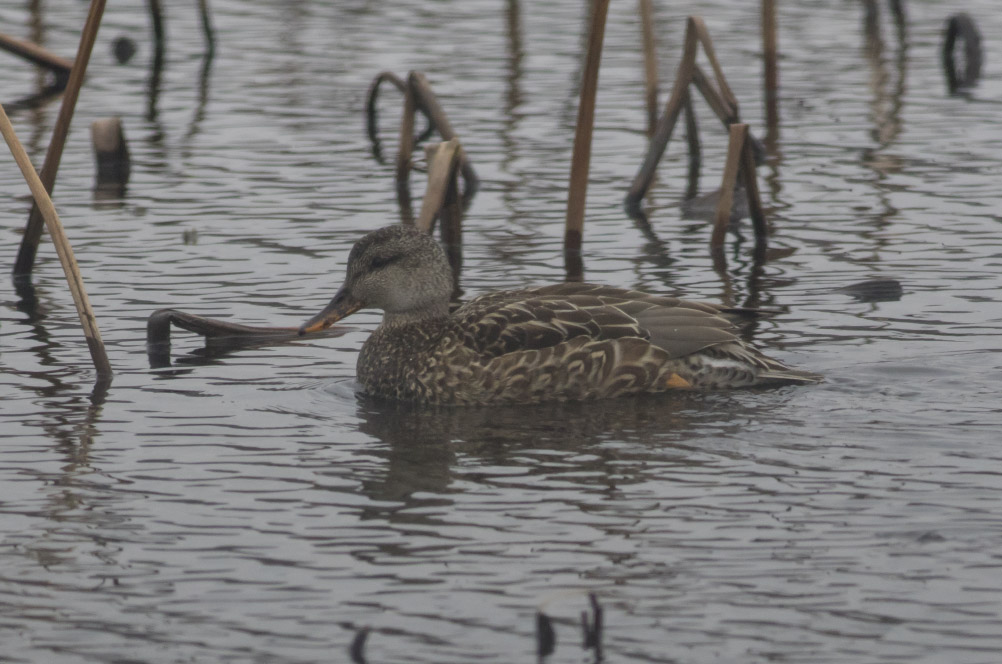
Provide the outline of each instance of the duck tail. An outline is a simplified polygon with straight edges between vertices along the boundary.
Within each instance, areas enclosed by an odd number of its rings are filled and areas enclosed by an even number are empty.
[[[820,383],[824,380],[823,376],[810,372],[780,365],[759,372],[756,378],[756,385],[812,384]]]

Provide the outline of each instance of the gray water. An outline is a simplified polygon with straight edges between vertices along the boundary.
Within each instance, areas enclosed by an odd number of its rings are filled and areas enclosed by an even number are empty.
[[[585,22],[579,3],[213,1],[218,53],[208,64],[194,2],[167,2],[167,58],[159,82],[153,81],[145,4],[109,3],[54,195],[79,261],[116,374],[108,390],[99,389],[52,245],[44,243],[29,294],[0,284],[0,660],[15,662],[339,662],[359,627],[371,627],[369,662],[534,662],[534,612],[541,606],[556,622],[558,647],[550,662],[587,662],[576,623],[591,591],[605,609],[604,654],[608,662],[998,662],[1002,646],[1002,448],[999,444],[1002,310],[1002,82],[996,45],[1002,16],[995,0],[912,2],[902,40],[883,4],[880,32],[867,38],[860,2],[780,2],[781,125],[774,153],[759,174],[772,229],[773,260],[755,265],[747,224],[728,239],[726,272],[715,272],[707,247],[709,226],[680,215],[687,161],[682,140],[673,141],[647,204],[649,228],[628,219],[620,204],[645,148],[642,63],[635,3],[612,3],[602,64],[584,250],[586,280],[781,311],[752,330],[754,343],[785,362],[827,376],[818,386],[506,409],[430,409],[386,406],[355,393],[356,352],[378,320],[375,313],[357,313],[345,335],[212,353],[196,335],[175,331],[171,368],[149,368],[144,321],[161,306],[258,325],[298,325],[324,305],[339,283],[348,249],[363,232],[399,220],[390,166],[374,161],[362,122],[366,87],[379,70],[426,72],[484,182],[465,218],[463,288],[468,297],[494,289],[563,280],[562,229]],[[755,134],[764,135],[757,3],[719,0],[657,6],[662,101],[680,53],[685,13],[704,15],[729,81]],[[942,25],[959,8],[974,15],[986,40],[985,78],[968,95],[950,96],[938,61]],[[37,18],[21,3],[0,3],[2,29],[72,57],[87,4],[62,0],[44,3]],[[121,114],[133,156],[133,177],[122,197],[96,197],[88,124]],[[30,199],[12,159],[0,159],[1,267],[12,267]],[[58,109],[59,100],[9,111],[26,148],[40,165]],[[703,195],[717,187],[727,142],[702,102],[697,105],[704,144]],[[4,105],[39,91],[41,75],[12,56],[0,54]],[[400,98],[387,88],[380,104],[384,147],[392,159]],[[871,278],[900,281],[901,296],[859,297],[840,289]],[[139,53],[125,65],[115,63],[110,44],[122,34],[138,39]]]

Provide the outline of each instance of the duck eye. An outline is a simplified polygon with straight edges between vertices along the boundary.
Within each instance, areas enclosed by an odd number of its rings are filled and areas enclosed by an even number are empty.
[[[382,256],[376,256],[371,259],[370,264],[370,269],[380,269],[393,262],[399,258],[400,256],[384,255]]]

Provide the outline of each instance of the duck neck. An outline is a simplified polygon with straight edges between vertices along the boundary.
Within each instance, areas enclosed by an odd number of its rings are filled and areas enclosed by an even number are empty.
[[[449,303],[446,301],[439,304],[403,311],[385,311],[382,322],[382,327],[398,327],[407,325],[425,323],[436,320],[444,319],[449,316]]]

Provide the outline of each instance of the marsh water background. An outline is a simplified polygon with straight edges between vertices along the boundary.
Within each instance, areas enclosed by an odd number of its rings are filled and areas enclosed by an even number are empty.
[[[910,2],[903,40],[882,5],[880,32],[866,36],[861,2],[779,2],[782,125],[775,154],[759,172],[779,256],[756,269],[748,243],[729,238],[727,274],[713,271],[705,222],[680,218],[686,163],[682,142],[673,142],[649,203],[649,229],[625,217],[620,202],[645,148],[642,67],[635,2],[611,4],[601,74],[585,240],[586,280],[782,310],[752,331],[755,342],[780,359],[828,377],[813,387],[506,409],[399,409],[359,398],[352,383],[356,353],[378,317],[358,313],[347,334],[212,355],[192,334],[174,333],[173,368],[150,369],[143,335],[148,314],[165,306],[252,324],[297,325],[325,303],[339,282],[348,248],[364,231],[398,220],[391,168],[374,161],[363,128],[364,91],[378,71],[426,71],[484,182],[465,219],[463,287],[467,294],[563,279],[562,227],[585,19],[578,3],[213,1],[217,56],[207,64],[194,2],[168,2],[167,60],[159,81],[152,80],[145,5],[109,3],[60,171],[55,200],[75,248],[116,374],[108,391],[97,391],[76,316],[51,245],[44,244],[30,294],[0,289],[0,660],[16,662],[342,662],[357,627],[371,626],[370,662],[533,661],[534,610],[542,604],[557,621],[556,663],[582,661],[575,622],[590,590],[606,608],[605,655],[609,662],[996,662],[1002,647],[1002,463],[1000,403],[1002,308],[1002,92],[997,45],[1002,16],[995,0]],[[752,131],[763,133],[757,3],[719,0],[656,8],[662,90],[667,90],[680,51],[684,14],[702,14]],[[985,77],[969,96],[949,96],[938,60],[942,26],[949,12],[971,12],[986,37]],[[87,4],[60,0],[31,11],[22,3],[0,3],[1,28],[72,56]],[[96,198],[88,129],[92,119],[121,114],[133,155],[133,176],[124,197]],[[28,207],[27,189],[11,159],[0,160],[0,266],[11,267]],[[20,137],[40,165],[59,100],[10,110]],[[39,90],[39,73],[1,53],[0,84],[5,105]],[[704,140],[703,194],[715,188],[726,144],[714,118],[699,104]],[[839,289],[867,279],[899,279],[902,296],[869,302]],[[387,151],[392,154],[400,99],[386,90],[381,107]],[[116,65],[110,43],[123,34],[139,40],[137,56]]]

